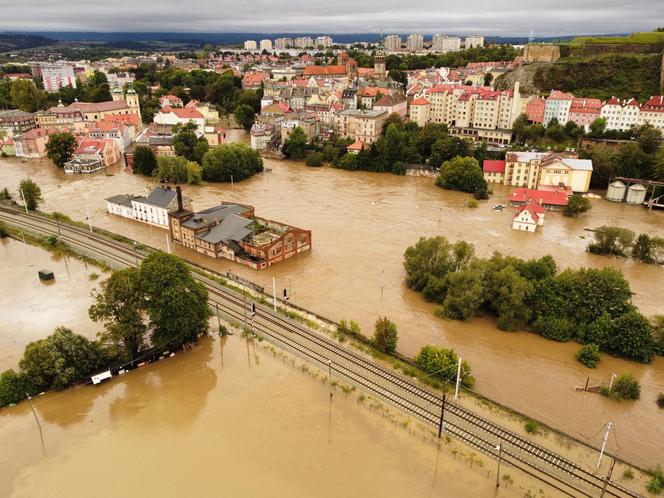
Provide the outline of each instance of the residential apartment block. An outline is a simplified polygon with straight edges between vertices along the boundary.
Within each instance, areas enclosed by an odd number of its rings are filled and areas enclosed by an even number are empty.
[[[253,51],[257,50],[257,44],[255,40],[248,40],[244,42],[244,49],[246,50]]]
[[[489,182],[499,183],[529,189],[560,189],[583,193],[588,191],[593,168],[591,160],[581,159],[574,157],[566,157],[555,153],[541,152],[508,152],[505,161],[488,160],[483,163],[484,178]]]
[[[400,35],[387,35],[384,39],[383,44],[385,51],[390,52],[394,52],[400,50],[402,42]]]
[[[420,123],[432,122],[445,124],[450,128],[450,133],[474,139],[499,144],[506,144],[510,142],[513,123],[523,110],[518,82],[514,90],[504,91],[499,91],[486,87],[477,87],[462,85],[438,84],[423,92],[425,97],[419,98],[412,102],[418,102],[415,106],[411,103],[411,113],[416,113],[410,117]]]
[[[424,39],[422,35],[418,34],[412,34],[407,37],[406,48],[410,51],[415,52],[423,50],[424,44]]]
[[[484,36],[476,35],[470,35],[465,38],[464,43],[464,47],[467,49],[477,47],[482,47],[484,44]]]
[[[361,141],[368,144],[374,143],[381,135],[384,124],[388,116],[387,112],[378,110],[346,109],[336,114],[334,123],[337,132],[341,136]]]

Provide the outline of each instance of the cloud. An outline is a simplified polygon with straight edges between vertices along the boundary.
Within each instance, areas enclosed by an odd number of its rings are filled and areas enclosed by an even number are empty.
[[[3,6],[0,29],[31,31],[110,31],[251,32],[316,32],[339,33],[375,32],[424,33],[481,33],[487,35],[526,35],[533,31],[536,36],[575,34],[614,33],[649,30],[664,24],[664,10],[660,0],[638,0],[631,2],[612,0],[565,0],[537,5],[531,0],[477,0],[470,2],[444,2],[429,0],[411,0],[407,2],[392,0],[367,0],[360,2],[353,0],[311,0],[307,3],[288,0],[258,0],[248,3],[231,0],[189,0],[185,6],[181,0],[142,1],[126,0],[98,3],[87,0],[23,0]]]

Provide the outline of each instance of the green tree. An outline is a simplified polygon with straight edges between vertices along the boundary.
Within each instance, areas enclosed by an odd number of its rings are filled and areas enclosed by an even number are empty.
[[[379,317],[374,325],[374,333],[372,341],[376,348],[386,353],[395,353],[397,344],[398,338],[397,325],[391,321],[386,317]]]
[[[606,130],[607,123],[605,118],[600,117],[594,120],[590,125],[590,131],[589,136],[599,138],[603,136]]]
[[[75,334],[69,329],[62,327],[57,327],[53,334],[44,339],[29,343],[26,347],[23,357],[19,363],[20,368],[36,392],[48,389],[63,389],[67,387],[98,369],[105,363],[105,357],[98,343],[89,340],[82,336]]]
[[[472,155],[472,147],[468,140],[455,137],[447,136],[438,140],[432,145],[431,150],[430,164],[434,167],[441,167],[447,161],[453,160],[458,156],[465,158]]]
[[[307,137],[302,127],[296,126],[290,133],[286,139],[282,148],[282,151],[287,158],[294,159],[300,159],[304,158],[306,147],[307,149]]]
[[[427,345],[422,348],[415,358],[415,362],[429,375],[444,381],[456,381],[456,373],[458,370],[458,357],[454,350]],[[466,361],[462,361],[461,370],[461,384],[467,387],[473,387],[475,380],[472,375],[470,366]]]
[[[653,154],[657,152],[661,146],[662,140],[662,132],[650,123],[646,123],[634,129],[637,142],[642,151],[647,154]]]
[[[40,188],[33,180],[26,178],[20,182],[19,186],[19,190],[23,199],[28,210],[33,211],[37,209],[39,205],[43,200],[42,193]]]
[[[244,144],[236,143],[232,143],[219,146],[209,150],[205,155],[203,159],[203,179],[207,181],[216,182],[222,182],[241,181],[263,171],[263,162],[258,152]]]
[[[107,280],[102,283],[99,291],[94,294],[95,302],[89,309],[90,318],[96,322],[103,322],[105,330],[99,334],[101,343],[112,351],[112,356],[119,356],[127,360],[132,360],[137,357],[138,353],[145,345],[145,339],[147,328],[144,319],[145,300],[143,294],[139,270],[135,268],[128,268],[113,273]]]
[[[633,231],[621,227],[605,226],[600,226],[594,232],[594,242],[588,245],[589,252],[596,254],[602,254],[625,255],[631,250],[635,235]]]
[[[563,215],[570,217],[575,217],[582,213],[586,212],[591,209],[591,204],[589,199],[580,195],[573,195],[568,198],[568,203],[565,207],[563,211]]]
[[[655,315],[651,321],[652,333],[654,348],[655,353],[661,356],[664,356],[664,315]]]
[[[188,161],[186,165],[187,175],[187,182],[191,185],[199,185],[202,181],[202,169],[201,165],[197,162],[193,161]]]
[[[318,167],[323,166],[324,161],[324,157],[322,153],[318,152],[315,152],[315,153],[311,155],[307,158],[305,162],[307,166],[314,167]]]
[[[441,171],[436,180],[436,185],[446,189],[464,191],[462,192],[474,193],[481,189],[487,189],[487,184],[484,179],[482,171],[477,160],[471,157],[462,157],[458,156],[451,160],[444,162],[441,168]]]
[[[646,234],[640,234],[637,238],[632,248],[632,257],[646,263],[654,263],[653,249],[653,245],[652,240],[650,236]]]
[[[236,121],[244,130],[248,132],[254,124],[255,120],[256,114],[254,110],[250,105],[244,104],[239,104],[235,109],[234,113],[234,117]]]
[[[183,261],[172,255],[158,251],[149,255],[142,263],[140,269],[140,279],[152,333],[152,344],[161,348],[172,348],[196,339],[198,335],[207,331],[211,312],[208,306],[208,293],[204,286],[196,281]]]
[[[600,390],[603,395],[611,397],[615,399],[636,400],[640,399],[640,386],[637,380],[628,372],[617,377],[613,383],[610,389],[608,387]]]
[[[576,354],[576,359],[585,366],[589,368],[595,368],[600,359],[599,345],[590,343],[583,346]]]
[[[10,93],[11,99],[14,107],[27,112],[35,112],[43,108],[46,103],[46,97],[45,92],[37,88],[32,80],[18,79],[12,82]]]
[[[196,148],[199,143],[199,139],[196,134],[197,126],[194,122],[191,121],[184,125],[178,125],[174,128],[175,134],[173,140],[173,145],[176,155],[183,157],[188,160],[202,159],[202,155],[198,157],[201,152],[204,154],[207,151],[197,151]]]
[[[157,169],[153,171],[153,176],[157,177],[159,180],[171,183],[182,184],[187,183],[189,178],[187,167],[188,161],[184,157],[178,156],[159,156],[157,159]]]
[[[66,132],[59,132],[50,136],[46,145],[47,157],[53,161],[58,167],[63,167],[66,162],[70,161],[76,148],[76,139],[73,134]]]
[[[484,282],[484,276],[485,264],[479,260],[475,260],[464,268],[447,274],[445,281],[445,287],[446,291],[442,304],[437,313],[442,316],[447,318],[461,320],[467,320],[473,317],[477,313],[484,302],[486,293]]]
[[[22,373],[18,373],[11,369],[3,372],[0,376],[0,408],[8,405],[17,403],[26,398],[26,394],[34,391],[29,384],[26,378]]]
[[[149,146],[137,145],[134,151],[132,167],[133,172],[147,176],[151,176],[157,166],[157,159],[153,151]]]

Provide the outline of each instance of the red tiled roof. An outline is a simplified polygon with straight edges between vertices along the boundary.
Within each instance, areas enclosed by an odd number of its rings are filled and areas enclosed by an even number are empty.
[[[355,150],[359,151],[365,148],[366,144],[361,140],[357,139],[355,142],[347,146],[347,150]]]
[[[421,98],[416,99],[411,102],[411,106],[415,105],[416,106],[425,105],[429,105],[429,101],[425,98],[421,97]]]
[[[505,173],[506,161],[504,160],[484,160],[483,165],[483,172],[490,173]]]
[[[204,116],[198,111],[194,108],[174,108],[171,110],[178,118],[185,119],[204,119]]]
[[[509,200],[516,203],[529,202],[532,200],[536,203],[543,205],[567,206],[569,193],[564,190],[532,190],[524,188],[518,188],[510,194]]]
[[[664,112],[664,96],[653,96],[645,103],[641,109],[642,111],[657,112]]]
[[[314,76],[318,75],[325,76],[342,76],[346,75],[346,68],[344,65],[322,66],[317,66],[313,65],[305,68],[303,74],[305,76]]]

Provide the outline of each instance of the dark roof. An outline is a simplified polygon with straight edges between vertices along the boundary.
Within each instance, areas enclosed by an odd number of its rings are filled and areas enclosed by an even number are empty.
[[[116,204],[123,205],[128,207],[132,207],[132,200],[139,199],[139,197],[134,196],[126,194],[120,194],[122,195],[117,195],[104,199],[107,201]]]
[[[192,229],[204,227],[210,224],[222,221],[227,216],[233,214],[239,214],[246,211],[251,208],[247,206],[232,204],[221,204],[196,213],[195,213],[193,217],[183,223],[183,226]]]
[[[213,227],[204,235],[199,238],[207,242],[213,243],[235,241],[242,241],[246,236],[253,232],[246,227],[251,224],[252,220],[234,214],[230,214],[225,217],[221,223]]]
[[[176,192],[171,189],[161,187],[157,187],[151,192],[145,201],[145,203],[164,208],[168,208],[170,204],[176,197]]]

